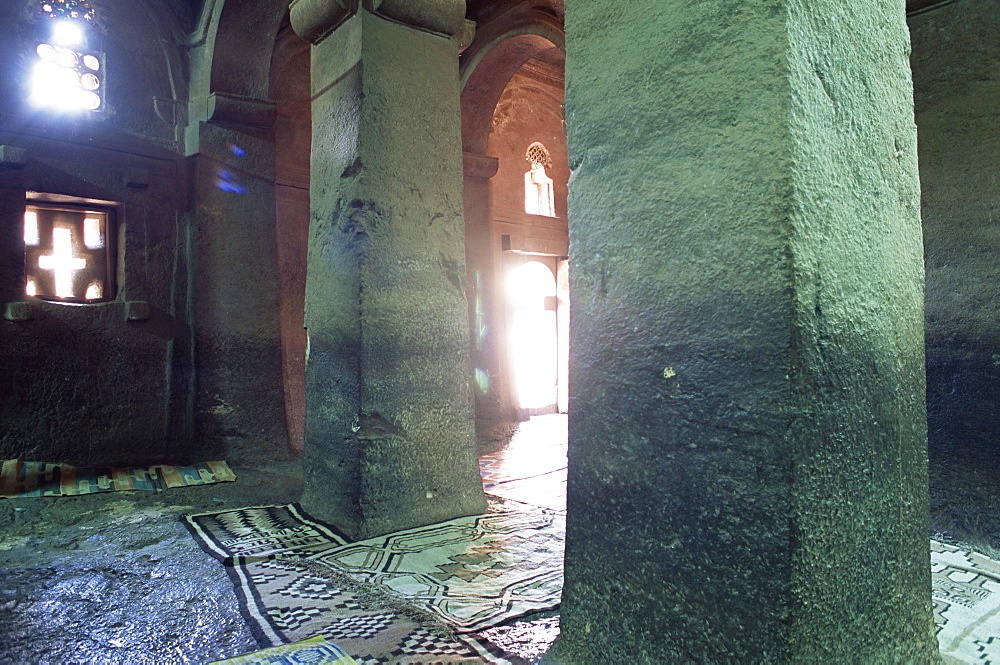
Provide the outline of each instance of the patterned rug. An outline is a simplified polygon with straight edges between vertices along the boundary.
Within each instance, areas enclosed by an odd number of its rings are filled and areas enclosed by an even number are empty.
[[[433,618],[392,596],[384,590],[360,584],[343,574],[326,567],[311,565],[306,561],[291,559],[267,559],[248,562],[237,560],[226,569],[236,588],[242,610],[259,644],[266,646],[301,640],[311,636],[320,636],[335,644],[361,665],[420,663],[432,661],[436,663],[507,662],[489,656],[489,645],[461,638]]]
[[[189,515],[184,517],[184,523],[205,551],[226,565],[232,565],[237,559],[243,563],[281,558],[301,558],[315,552],[346,544],[348,540],[334,528],[314,520],[303,512],[297,504],[255,507],[229,511]]]
[[[564,519],[561,512],[527,509],[493,501],[488,515],[462,519],[350,544],[330,527],[311,519],[294,504],[188,516],[187,525],[205,550],[227,564],[246,616],[263,647],[324,634],[363,664],[424,662],[418,656],[434,654],[433,662],[450,663],[472,662],[507,663],[527,662],[501,653],[492,643],[492,632],[510,627],[485,629],[527,612],[558,607]],[[1000,563],[982,555],[932,540],[931,552],[934,616],[940,648],[945,664],[1000,662]],[[528,574],[511,572],[523,556]],[[444,619],[453,630],[445,629],[435,618]]]
[[[249,654],[211,663],[208,665],[280,665],[317,664],[321,663],[325,665],[358,665],[356,661],[335,645],[330,643],[324,637],[319,636],[296,643],[278,646]]]
[[[236,481],[236,476],[226,463],[221,461],[209,462],[189,466],[157,465],[146,467],[119,468],[107,467],[76,467],[66,464],[54,464],[15,460],[4,460],[0,466],[0,498],[17,498],[51,496],[69,496],[103,492],[134,490],[160,491],[170,488]]]
[[[558,607],[560,593],[564,515],[556,512],[519,506],[516,512],[495,499],[489,513],[348,544],[335,530],[310,518],[297,505],[271,506],[188,516],[185,524],[206,551],[225,563],[239,595],[241,607],[262,647],[324,635],[364,665],[380,663],[522,663],[521,659],[506,657],[486,640],[470,633],[533,611]]]
[[[1000,663],[1000,563],[982,555],[932,540],[931,545],[932,579],[932,595],[939,647],[945,663]]]
[[[558,606],[562,585],[562,569],[565,514],[555,511],[523,507],[516,511],[507,510],[399,532],[343,546],[310,556],[310,560],[344,571],[354,579],[385,587],[438,616],[461,632],[471,632],[494,626],[514,617]]]

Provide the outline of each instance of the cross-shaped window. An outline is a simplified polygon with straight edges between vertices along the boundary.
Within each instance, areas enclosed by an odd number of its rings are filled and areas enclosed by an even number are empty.
[[[110,216],[108,211],[49,205],[31,205],[26,208],[24,219],[25,267],[25,295],[47,299],[81,302],[106,300],[114,297],[112,259],[108,240]]]

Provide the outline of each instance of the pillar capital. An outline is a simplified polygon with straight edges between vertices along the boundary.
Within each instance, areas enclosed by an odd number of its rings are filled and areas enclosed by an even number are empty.
[[[214,92],[209,95],[207,102],[207,120],[211,122],[218,122],[242,125],[249,127],[271,127],[274,123],[276,111],[276,104],[273,100],[255,99],[250,97],[223,92]]]
[[[466,10],[466,0],[364,0],[365,8],[369,11],[384,18],[395,21],[416,29],[452,37],[462,29]]]
[[[290,5],[290,21],[293,29],[298,36],[313,44],[317,44],[327,37],[357,11],[358,0],[293,0]]]
[[[499,161],[497,157],[467,152],[463,152],[463,159],[464,175],[467,177],[488,180],[494,177],[498,170]]]

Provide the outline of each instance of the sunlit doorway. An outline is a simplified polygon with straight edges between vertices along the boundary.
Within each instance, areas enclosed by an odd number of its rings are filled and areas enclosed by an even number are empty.
[[[509,362],[513,400],[522,416],[527,416],[566,412],[567,391],[568,291],[567,261],[561,257],[538,255],[527,255],[510,252],[505,255],[505,296],[507,304],[507,326]]]

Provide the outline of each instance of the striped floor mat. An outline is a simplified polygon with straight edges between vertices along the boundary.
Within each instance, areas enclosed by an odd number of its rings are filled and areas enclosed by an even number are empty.
[[[0,498],[13,498],[70,496],[103,492],[134,490],[160,491],[170,488],[236,481],[236,475],[224,461],[207,462],[188,466],[156,465],[145,467],[116,468],[112,467],[76,467],[66,464],[56,464],[15,460],[4,460],[0,466]]]

